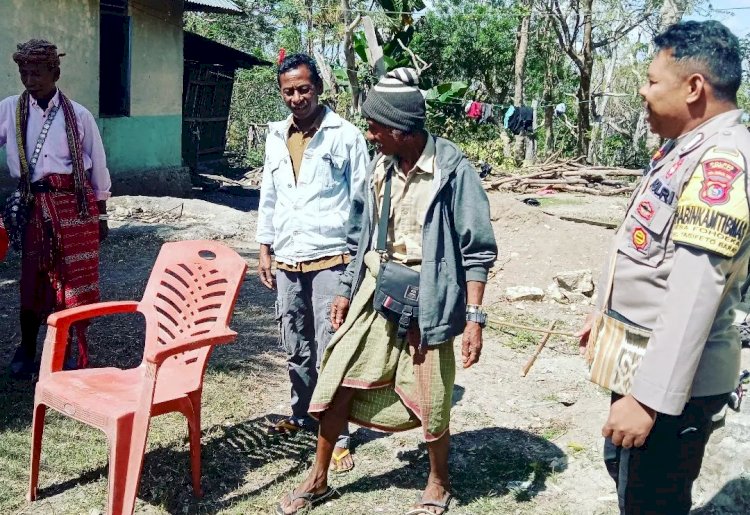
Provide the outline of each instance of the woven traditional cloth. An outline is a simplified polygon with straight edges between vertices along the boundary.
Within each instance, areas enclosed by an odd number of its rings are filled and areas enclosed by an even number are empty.
[[[438,440],[448,430],[456,364],[452,340],[428,348],[425,355],[417,355],[415,348],[406,341],[396,338],[396,327],[374,311],[372,303],[380,261],[378,254],[372,250],[364,257],[368,272],[352,302],[345,322],[333,337],[325,352],[316,387],[310,405],[310,414],[317,418],[329,408],[340,386],[356,389],[349,420],[364,427],[392,432],[422,427],[425,441]]]
[[[586,352],[586,357],[590,364],[589,378],[592,382],[621,395],[629,395],[632,383],[640,363],[645,353],[650,337],[650,331],[626,323],[601,312],[592,325]]]
[[[88,215],[81,218],[74,178],[71,174],[54,174],[46,177],[41,181],[50,191],[34,194],[33,210],[25,232],[22,256],[21,301],[22,307],[44,315],[63,309],[99,302],[98,270],[99,249],[98,212],[93,191],[89,186],[85,188]]]

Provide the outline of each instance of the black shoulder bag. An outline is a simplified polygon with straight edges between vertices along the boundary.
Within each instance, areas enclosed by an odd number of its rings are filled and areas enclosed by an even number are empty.
[[[384,317],[398,326],[397,336],[401,339],[405,338],[408,329],[418,324],[419,306],[419,288],[420,276],[419,272],[401,264],[386,260],[386,244],[391,198],[391,181],[392,167],[388,167],[386,174],[382,207],[379,219],[378,232],[377,251],[381,257],[381,263],[376,285],[373,303],[374,309]]]

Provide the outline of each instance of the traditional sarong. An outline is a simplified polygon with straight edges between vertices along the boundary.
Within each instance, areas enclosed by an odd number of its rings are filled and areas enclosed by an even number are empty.
[[[98,270],[99,258],[99,243],[98,212],[93,191],[90,187],[84,188],[89,211],[82,218],[79,212],[73,176],[69,174],[54,174],[46,177],[33,186],[34,200],[31,216],[25,232],[22,251],[21,296],[21,307],[32,311],[42,317],[59,310],[99,302]]]
[[[364,427],[391,432],[407,430],[422,426],[425,441],[434,441],[443,436],[449,427],[452,395],[456,366],[452,340],[428,348],[423,355],[405,339],[401,340],[396,337],[397,328],[373,310],[372,305],[380,259],[376,252],[369,252],[365,257],[367,272],[359,290],[353,299],[345,322],[333,337],[325,351],[321,368],[309,411],[312,416],[317,418],[329,408],[339,387],[348,387],[356,390],[348,420]]]

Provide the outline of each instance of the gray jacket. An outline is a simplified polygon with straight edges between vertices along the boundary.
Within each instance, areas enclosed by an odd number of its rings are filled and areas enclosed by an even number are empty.
[[[422,344],[435,345],[461,334],[465,326],[466,294],[466,281],[486,282],[488,273],[497,256],[497,248],[490,220],[489,203],[477,173],[458,147],[450,141],[437,137],[436,142],[436,168],[434,178],[435,193],[426,212],[423,232],[420,286],[419,326]],[[365,184],[352,198],[352,210],[347,227],[348,249],[354,258],[340,278],[338,294],[350,299],[357,291],[365,273],[364,254],[373,248],[376,236],[378,215],[375,208],[374,171],[379,159],[371,160]]]

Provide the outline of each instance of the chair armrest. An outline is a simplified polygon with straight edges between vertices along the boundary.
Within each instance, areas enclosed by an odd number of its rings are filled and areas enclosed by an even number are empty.
[[[62,328],[63,325],[70,325],[75,322],[91,318],[113,314],[135,312],[140,304],[136,301],[110,301],[86,305],[67,309],[56,312],[50,315],[47,319],[48,326]]]
[[[196,341],[178,341],[171,343],[168,348],[160,349],[153,352],[149,352],[144,356],[144,360],[159,366],[168,358],[177,354],[188,351],[197,349],[203,347],[230,343],[236,339],[237,333],[231,330],[226,330],[228,331],[216,334],[208,335],[201,339]]]
[[[62,370],[65,352],[68,342],[69,329],[73,323],[96,317],[120,313],[136,313],[139,303],[135,301],[111,301],[70,308],[51,314],[47,319],[48,328],[44,344],[40,372],[40,379],[52,373]]]

